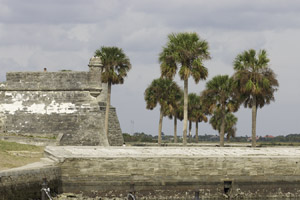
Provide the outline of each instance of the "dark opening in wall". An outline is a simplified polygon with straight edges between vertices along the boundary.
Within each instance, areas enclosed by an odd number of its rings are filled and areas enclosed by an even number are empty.
[[[195,191],[195,196],[194,200],[200,200],[200,197],[199,199],[200,195],[200,192],[199,191]]]
[[[230,190],[231,192],[232,185],[232,181],[224,181],[224,192],[225,194],[229,194]]]

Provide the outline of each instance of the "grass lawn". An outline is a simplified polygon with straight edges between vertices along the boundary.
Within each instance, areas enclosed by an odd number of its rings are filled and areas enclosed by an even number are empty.
[[[18,167],[34,162],[39,161],[42,156],[43,158],[43,153],[44,147],[36,146],[32,145],[20,144],[13,142],[1,141],[0,139],[0,170],[3,170]]]

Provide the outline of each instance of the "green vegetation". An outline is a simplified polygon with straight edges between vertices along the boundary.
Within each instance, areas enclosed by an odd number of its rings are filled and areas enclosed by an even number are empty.
[[[225,125],[224,129],[224,133],[227,133],[227,137],[226,135],[227,140],[231,137],[235,137],[236,132],[236,128],[235,126],[237,122],[238,119],[231,113],[230,112],[226,112],[225,115],[224,123]],[[209,121],[212,126],[214,130],[218,130],[220,133],[222,124],[221,116],[221,112],[215,111]]]
[[[2,170],[21,166],[34,162],[39,161],[39,160],[43,155],[43,151],[44,147],[40,147],[31,145],[19,144],[14,142],[0,141],[0,161],[1,159],[0,166],[0,170]]]
[[[269,136],[259,137],[257,141],[257,145],[262,147],[267,146],[300,146],[300,134],[290,134],[286,136],[282,136],[270,137]],[[124,141],[127,143],[141,144],[142,143],[157,143],[158,137],[159,136],[153,136],[149,134],[147,134],[143,132],[141,133],[138,132],[131,135],[127,133],[123,133]],[[199,139],[198,142],[207,143],[215,143],[219,142],[220,139],[218,135],[205,134],[203,135],[199,135]],[[230,143],[248,143],[251,138],[247,136],[240,136],[236,137],[226,138],[226,141]],[[162,143],[173,143],[174,139],[172,135],[166,135],[162,132]],[[197,142],[194,136],[190,141],[191,143],[195,143]],[[182,142],[182,137],[179,137],[177,141]]]
[[[157,138],[153,137],[152,135],[148,135],[142,132],[143,133],[135,133],[132,135],[131,135],[127,133],[123,133],[123,137],[125,142],[144,142],[155,143],[157,142]]]
[[[145,90],[145,95],[144,95],[147,106],[147,109],[153,110],[159,103],[160,105],[160,115],[159,122],[158,141],[159,146],[161,143],[161,138],[162,124],[163,116],[167,115],[169,110],[170,113],[176,106],[176,102],[180,101],[181,95],[181,91],[179,87],[174,81],[168,79],[162,78],[157,79],[153,80],[149,87]]]
[[[252,49],[237,55],[233,63],[235,72],[233,76],[223,75],[216,76],[207,82],[205,90],[202,92],[200,97],[195,94],[188,94],[188,79],[192,76],[196,83],[207,78],[208,74],[208,70],[204,66],[203,62],[210,59],[210,54],[208,50],[208,44],[205,40],[201,40],[197,34],[184,32],[185,33],[173,33],[168,35],[168,40],[162,51],[159,55],[159,59],[162,78],[173,80],[178,70],[180,79],[184,81],[183,100],[176,100],[175,104],[167,103],[161,108],[158,139],[158,143],[161,144],[161,127],[163,115],[167,115],[170,119],[174,117],[174,142],[177,143],[177,119],[183,120],[183,145],[187,145],[187,124],[189,119],[189,142],[191,137],[191,132],[192,122],[196,122],[195,141],[199,142],[198,131],[198,123],[202,121],[208,122],[207,115],[212,115],[210,123],[214,129],[219,131],[220,146],[224,146],[224,136],[227,132],[227,139],[235,136],[237,119],[232,113],[237,111],[242,103],[246,107],[252,108],[252,147],[256,147],[256,125],[257,107],[262,107],[274,100],[274,93],[277,89],[279,84],[274,73],[268,66],[269,60],[265,50],[261,50],[257,53]],[[155,94],[161,96],[168,95],[168,90],[162,90],[158,92],[163,94]],[[164,112],[169,109],[163,110],[163,107],[170,107],[168,113]],[[149,107],[149,100],[146,99],[148,109],[154,109]]]
[[[188,110],[189,128],[189,140],[191,140],[191,134],[192,122],[195,122],[196,127],[195,132],[195,139],[197,143],[198,141],[198,123],[203,121],[205,122],[209,121],[208,120],[206,116],[208,113],[208,111],[204,105],[201,99],[198,95],[194,93],[190,93],[188,96]]]
[[[218,119],[220,121],[215,123],[211,123],[215,129],[219,130],[220,136],[220,147],[224,146],[224,137],[226,126],[226,115],[237,110],[239,106],[238,101],[234,92],[234,80],[227,75],[219,75],[214,77],[206,83],[206,89],[202,92],[201,96],[204,103],[214,115],[214,119]]]
[[[173,33],[168,36],[168,41],[159,56],[159,59],[161,71],[161,76],[166,78],[173,79],[175,75],[178,68],[180,68],[179,73],[180,79],[184,81],[184,100],[183,135],[183,144],[186,145],[187,143],[187,132],[188,110],[188,80],[191,75],[197,84],[201,80],[205,80],[208,75],[207,68],[204,68],[203,61],[211,58],[208,49],[208,43],[204,40],[200,39],[197,33],[179,33],[177,34]]]
[[[103,65],[103,67],[101,70],[101,79],[103,83],[107,83],[108,85],[107,98],[106,106],[105,125],[105,129],[106,137],[108,134],[108,124],[109,112],[111,97],[111,85],[114,84],[123,84],[124,80],[124,79],[127,75],[128,72],[131,68],[131,64],[129,59],[126,55],[121,48],[115,47],[102,47],[94,52],[96,57],[100,57]]]
[[[239,93],[241,101],[243,102],[245,107],[248,107],[252,109],[252,147],[256,147],[256,125],[257,107],[261,108],[266,104],[268,104],[272,101],[274,101],[274,93],[279,85],[276,76],[272,70],[268,66],[269,60],[267,56],[267,52],[265,50],[261,50],[257,53],[253,48],[238,55],[235,59],[234,64],[234,68],[235,72],[234,77],[238,93]]]

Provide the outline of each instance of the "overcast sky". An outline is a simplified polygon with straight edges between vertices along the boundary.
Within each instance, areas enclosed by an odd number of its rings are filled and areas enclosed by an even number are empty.
[[[299,105],[300,99],[299,59],[300,45],[300,1],[290,0],[186,0],[28,0],[0,0],[0,80],[4,82],[6,71],[42,71],[45,66],[50,72],[65,69],[80,71],[88,71],[87,65],[95,50],[102,46],[117,46],[123,49],[130,59],[132,64],[132,69],[123,85],[113,86],[112,91],[112,105],[116,107],[123,132],[144,132],[150,134],[157,135],[159,114],[158,109],[151,111],[146,109],[144,98],[144,91],[154,78],[158,78],[160,74],[158,59],[158,55],[167,41],[167,35],[173,32],[196,32],[209,43],[212,59],[204,63],[209,72],[208,81],[216,75],[223,74],[233,75],[232,63],[237,54],[249,49],[266,49],[271,60],[270,66],[275,72],[279,81],[279,90],[275,95],[276,101],[258,110],[257,127],[257,135],[284,135],[292,133],[300,133],[300,109]],[[251,110],[241,107],[236,114],[238,118],[237,131],[238,136],[251,135]],[[217,134],[208,123],[199,123],[199,134]],[[191,78],[189,92],[199,93],[204,89],[205,80],[196,85]],[[164,117],[163,132],[169,135],[173,134],[173,122]],[[180,121],[178,131],[182,136],[182,125]],[[183,82],[176,78],[178,84],[183,87]]]

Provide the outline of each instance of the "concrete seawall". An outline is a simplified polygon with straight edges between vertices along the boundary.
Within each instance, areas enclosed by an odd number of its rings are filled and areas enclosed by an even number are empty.
[[[0,200],[13,199],[37,199],[41,196],[42,179],[47,177],[52,193],[80,193],[90,197],[107,198],[113,199],[118,197],[124,199],[130,191],[139,199],[193,199],[198,196],[203,199],[216,199],[231,198],[235,199],[248,198],[300,198],[300,148],[257,148],[235,147],[227,148],[205,147],[111,147],[89,146],[47,146],[44,154],[49,158],[44,158],[40,162],[17,168],[0,172]]]
[[[139,198],[148,197],[144,199],[192,199],[197,195],[208,198],[217,198],[230,197],[235,198],[290,197],[300,197],[300,148],[224,148],[202,147],[113,147],[106,148],[101,147],[46,147],[45,152],[48,157],[56,159],[61,170],[62,192],[83,193],[90,196],[123,196],[133,191]]]
[[[60,168],[56,166],[54,162],[48,159],[43,159],[41,162],[33,163],[26,166],[8,170],[0,171],[0,200],[18,200],[33,199],[37,199],[41,197],[41,190],[42,186],[43,178],[46,178],[48,182],[48,187],[52,189],[50,190],[55,193],[60,193],[61,184],[60,177]]]

